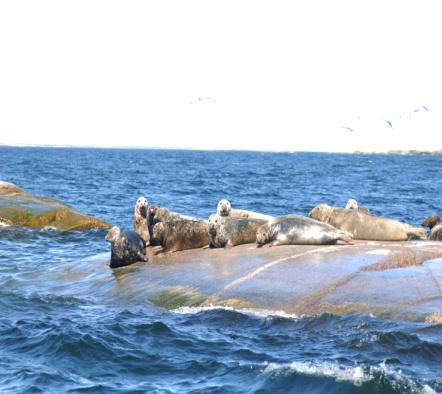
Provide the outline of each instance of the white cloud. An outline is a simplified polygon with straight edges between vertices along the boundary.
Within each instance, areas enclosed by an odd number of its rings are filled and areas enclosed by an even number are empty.
[[[438,1],[374,1],[367,3],[348,1],[318,1],[304,2],[282,1],[126,1],[86,1],[21,1],[0,3],[0,143],[68,144],[73,145],[183,147],[226,149],[305,150],[335,151],[401,149],[442,149],[442,79],[440,75],[442,64],[438,51],[442,28],[438,16]],[[423,104],[431,110],[409,119],[409,114]],[[198,102],[199,97],[209,97],[217,102],[210,104]],[[383,119],[390,119],[396,128],[392,131]],[[354,128],[352,134],[341,126]]]

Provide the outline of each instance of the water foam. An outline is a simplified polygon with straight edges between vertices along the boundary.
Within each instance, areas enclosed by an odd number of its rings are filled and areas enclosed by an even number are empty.
[[[215,310],[219,310],[232,311],[246,315],[258,317],[263,318],[279,317],[289,319],[297,319],[300,317],[295,314],[290,314],[283,311],[279,311],[262,309],[254,309],[242,308],[236,309],[232,307],[211,305],[206,307],[189,307],[187,306],[181,307],[171,310],[172,313],[179,314],[197,314],[203,312]]]
[[[367,373],[362,366],[350,367],[332,363],[295,362],[288,364],[269,363],[262,372],[270,374],[289,374],[294,372],[307,375],[311,375],[321,377],[329,377],[333,378],[337,381],[348,381],[353,383],[358,386],[362,385],[365,381],[369,381],[374,378],[369,372]]]
[[[403,374],[401,370],[394,370],[383,363],[373,367],[360,365],[354,366],[349,366],[328,362],[295,362],[288,364],[268,363],[263,370],[263,373],[276,375],[296,373],[320,377],[333,378],[338,382],[346,381],[352,383],[356,386],[360,386],[364,383],[374,380],[378,376],[385,376],[393,387],[401,391],[405,389],[413,393],[420,394],[437,394],[437,392],[427,385],[421,385],[417,383],[411,378]]]

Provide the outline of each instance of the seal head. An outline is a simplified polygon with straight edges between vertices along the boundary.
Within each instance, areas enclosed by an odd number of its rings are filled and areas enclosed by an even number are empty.
[[[358,204],[356,200],[354,199],[349,199],[346,204],[345,208],[348,209],[358,209]]]
[[[442,223],[442,219],[439,216],[435,215],[431,215],[422,221],[421,226],[426,227],[428,227],[430,230],[435,226],[441,223]]]
[[[217,214],[220,216],[229,216],[229,215],[231,211],[231,204],[227,199],[223,199],[219,201],[217,208]]]

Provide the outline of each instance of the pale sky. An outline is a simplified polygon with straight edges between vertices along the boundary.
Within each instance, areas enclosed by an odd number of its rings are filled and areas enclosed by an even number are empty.
[[[46,144],[92,146],[169,147],[177,148],[340,151],[406,149],[442,149],[442,44],[441,1],[276,1],[205,0],[153,1],[34,1],[6,0],[0,2],[0,144]]]

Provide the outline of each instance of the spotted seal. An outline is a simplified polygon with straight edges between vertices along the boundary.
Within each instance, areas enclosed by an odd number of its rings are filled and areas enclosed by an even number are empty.
[[[227,216],[233,218],[259,219],[260,220],[269,220],[273,219],[273,216],[263,214],[251,211],[239,209],[235,209],[231,207],[230,201],[226,199],[223,199],[218,202],[217,211],[218,216]]]
[[[148,200],[144,197],[139,197],[135,205],[134,212],[134,230],[144,241],[148,246],[150,242],[150,237],[148,225]]]
[[[217,248],[228,247],[255,242],[256,238],[256,232],[259,227],[268,221],[261,219],[255,219],[236,217],[230,217],[222,216],[215,214],[209,218],[209,234],[211,246]]]
[[[258,245],[261,245],[270,243],[270,246],[285,245],[316,245],[335,244],[339,239],[347,243],[352,243],[353,237],[345,231],[339,230],[328,224],[306,217],[295,215],[287,215],[278,217],[259,227],[256,234],[256,241]]]
[[[105,238],[106,241],[111,243],[111,255],[110,268],[116,268],[126,266],[139,261],[143,261],[147,262],[148,260],[145,249],[146,245],[143,239],[134,231],[125,231],[116,226],[115,226],[110,229]]]
[[[430,231],[428,238],[431,240],[438,240],[442,241],[442,220],[439,216],[435,215],[431,215],[426,218],[421,224],[423,227],[427,227],[431,230]]]
[[[405,241],[415,237],[426,239],[425,233],[422,229],[416,228],[408,224],[391,219],[368,214],[359,210],[332,207],[325,204],[320,204],[311,210],[309,214],[310,217],[333,226],[341,230],[347,231],[352,235],[354,239],[363,240],[386,241]]]
[[[203,247],[208,246],[210,242],[208,232],[208,223],[204,221],[180,219],[180,220],[165,221],[156,223],[153,227],[152,234],[152,241],[157,245],[162,245],[162,252],[172,252]]]

